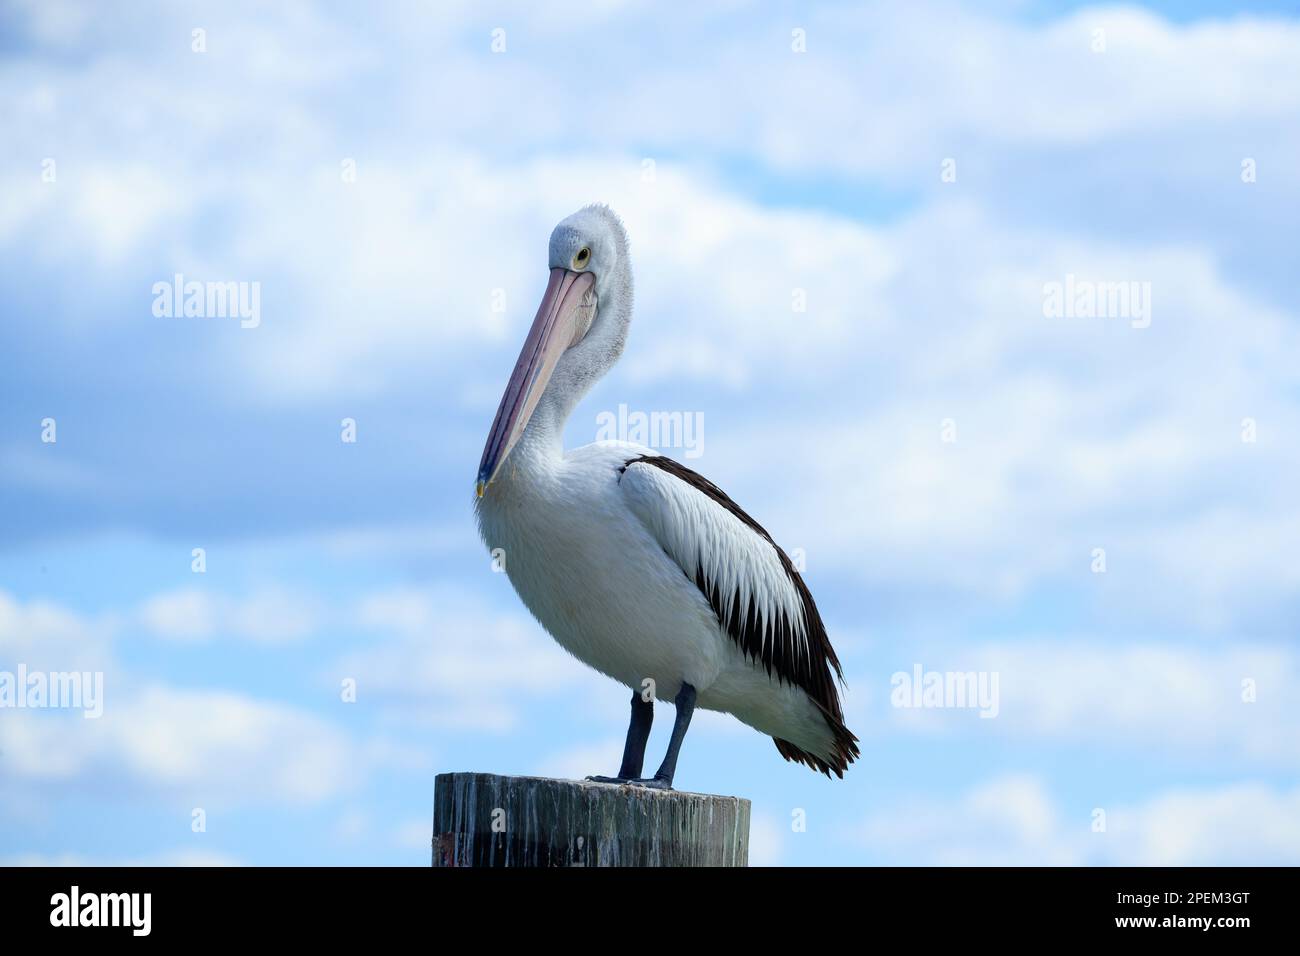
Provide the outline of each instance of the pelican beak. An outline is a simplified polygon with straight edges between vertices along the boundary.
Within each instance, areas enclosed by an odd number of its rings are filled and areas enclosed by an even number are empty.
[[[504,393],[484,449],[476,484],[476,495],[482,497],[524,431],[552,375],[561,354],[582,339],[589,329],[596,313],[595,278],[590,272],[576,272],[560,268],[553,268],[542,300]]]

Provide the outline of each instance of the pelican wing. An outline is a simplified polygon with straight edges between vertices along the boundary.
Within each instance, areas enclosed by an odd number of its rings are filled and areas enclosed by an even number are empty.
[[[765,530],[712,482],[671,459],[663,456],[641,456],[627,460],[618,480],[632,511],[702,593],[725,631],[746,655],[765,668],[769,675],[802,688],[834,724],[842,725],[842,714],[835,678],[842,678],[840,666],[811,595],[789,559]]]

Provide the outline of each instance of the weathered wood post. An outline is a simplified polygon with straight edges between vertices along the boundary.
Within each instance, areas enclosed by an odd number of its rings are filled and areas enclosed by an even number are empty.
[[[433,866],[518,867],[586,866],[747,866],[751,801],[739,798],[568,780],[473,773],[443,773],[435,778]]]

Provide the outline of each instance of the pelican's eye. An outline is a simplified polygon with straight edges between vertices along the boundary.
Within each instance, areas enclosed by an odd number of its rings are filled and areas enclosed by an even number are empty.
[[[584,246],[574,255],[573,262],[574,269],[580,271],[586,267],[590,263],[591,253],[589,247]]]

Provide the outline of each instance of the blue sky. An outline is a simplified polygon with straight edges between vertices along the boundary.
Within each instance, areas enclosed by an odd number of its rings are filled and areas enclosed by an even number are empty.
[[[846,667],[848,718],[864,754],[842,782],[782,762],[769,740],[717,714],[697,719],[679,762],[679,786],[754,800],[753,858],[760,863],[1300,863],[1296,623],[1300,610],[1296,222],[1300,207],[1300,21],[1294,4],[725,4],[666,17],[655,4],[605,0],[584,4],[5,4],[0,13],[0,515],[0,670],[102,671],[105,713],[0,708],[0,862],[427,863],[433,774],[446,770],[577,775],[615,770],[626,721],[626,691],[567,658],[528,616],[476,537],[471,485],[493,411],[542,288],[549,229],[583,203],[606,200],[625,217],[639,297],[627,354],[570,420],[568,444],[594,441],[601,411],[684,411],[705,423],[701,457],[664,447],[727,489],[786,547],[806,554],[806,576]],[[891,707],[891,676],[913,668],[998,674],[1000,713]],[[173,277],[260,284],[260,319],[155,317],[152,287]],[[1149,288],[1150,318],[1046,316],[1044,287],[1070,277]],[[666,745],[665,710],[649,750]]]

